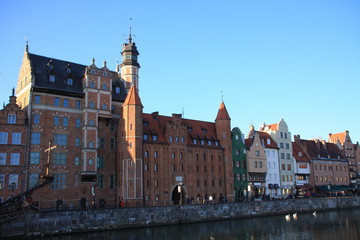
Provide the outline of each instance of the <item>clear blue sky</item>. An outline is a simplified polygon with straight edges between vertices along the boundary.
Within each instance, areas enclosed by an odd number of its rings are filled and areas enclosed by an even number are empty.
[[[108,67],[114,69],[123,44],[129,32],[130,18],[136,44],[140,53],[140,95],[146,112],[159,111],[163,116],[184,111],[186,118],[208,121],[214,121],[222,96],[232,120],[232,127],[238,127],[247,134],[250,124],[254,125],[256,129],[264,122],[271,124],[284,118],[293,134],[299,134],[306,139],[321,138],[327,140],[328,134],[349,130],[353,142],[360,141],[360,1],[318,0],[210,1],[167,1],[124,1],[30,1],[0,0],[0,102],[7,102],[12,89],[16,84],[27,36],[31,53],[37,54],[82,64],[90,64],[93,56],[98,66],[102,66],[104,60],[108,61]]]

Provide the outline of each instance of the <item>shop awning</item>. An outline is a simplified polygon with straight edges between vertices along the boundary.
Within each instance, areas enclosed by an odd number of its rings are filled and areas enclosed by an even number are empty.
[[[296,188],[301,189],[313,189],[313,186],[309,184],[304,184],[302,185],[296,185]]]
[[[334,192],[343,191],[352,190],[355,189],[351,186],[343,185],[330,185],[330,189],[329,190],[329,185],[324,185],[326,186],[316,186],[316,189],[323,191],[330,191]]]

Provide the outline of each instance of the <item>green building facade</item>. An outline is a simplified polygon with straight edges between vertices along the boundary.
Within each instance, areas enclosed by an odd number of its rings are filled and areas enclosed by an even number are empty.
[[[235,201],[245,201],[248,199],[248,195],[247,184],[248,186],[247,177],[246,152],[246,146],[244,140],[244,136],[238,127],[232,128],[232,145],[233,153],[232,151],[233,163],[234,181]]]

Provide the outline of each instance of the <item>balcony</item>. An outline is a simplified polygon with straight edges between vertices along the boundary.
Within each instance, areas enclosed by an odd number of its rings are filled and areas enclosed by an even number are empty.
[[[82,172],[81,173],[81,182],[96,182],[97,174],[97,172],[93,171],[84,171]]]

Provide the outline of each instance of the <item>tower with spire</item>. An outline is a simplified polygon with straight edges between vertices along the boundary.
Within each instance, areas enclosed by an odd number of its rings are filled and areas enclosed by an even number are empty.
[[[233,170],[232,151],[231,128],[231,119],[229,115],[223,100],[220,105],[215,122],[217,138],[220,140],[221,145],[224,149],[224,166],[225,184],[225,193],[227,201],[233,201],[234,199],[233,185],[234,181],[233,176]]]
[[[139,78],[138,73],[140,66],[138,62],[138,57],[139,53],[137,49],[136,45],[132,40],[131,26],[129,35],[128,42],[123,44],[123,48],[121,53],[122,57],[122,63],[120,64],[121,72],[121,76],[124,81],[125,86],[127,90],[128,92],[133,85],[137,89],[139,89]]]
[[[143,197],[143,143],[143,107],[139,96],[136,87],[132,86],[123,104],[123,109],[122,113],[121,126],[119,134],[121,138],[119,142],[120,158],[120,167],[119,172],[122,189],[120,191],[121,200],[126,202],[127,205],[141,205]]]

